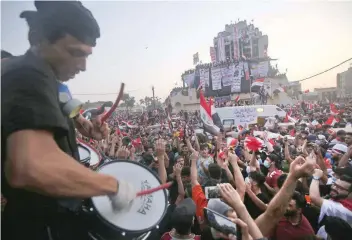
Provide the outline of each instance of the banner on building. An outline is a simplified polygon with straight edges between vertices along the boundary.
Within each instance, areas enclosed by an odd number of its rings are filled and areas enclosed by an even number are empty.
[[[260,62],[257,67],[258,73],[258,77],[266,77],[268,76],[269,66],[269,61],[263,61],[265,62]]]
[[[233,41],[234,51],[234,60],[238,60],[239,58],[238,52],[239,54],[238,47],[238,36],[237,32],[238,30],[236,25],[234,25]]]
[[[215,48],[214,47],[210,47],[210,53],[211,61],[212,63],[216,62],[216,55]]]
[[[225,88],[225,86],[231,86],[233,81],[233,77],[234,75],[232,66],[228,66],[230,67],[222,67],[221,70],[222,78],[221,82],[222,80],[222,84]]]
[[[237,64],[234,64],[231,66],[233,70],[233,75],[231,87],[231,93],[236,93],[241,92],[241,79],[243,75],[243,62],[241,62]]]
[[[212,85],[212,90],[220,90],[222,88],[221,83],[222,75],[221,68],[219,67],[212,67],[211,69]]]
[[[183,77],[183,81],[187,84],[188,87],[194,86],[195,74],[195,72],[189,74],[185,74]]]
[[[243,65],[244,77],[245,75],[245,80],[249,80],[250,78],[249,67],[248,62],[244,62]]]
[[[221,36],[218,37],[217,45],[218,55],[219,59],[217,59],[219,62],[224,61],[226,61],[225,46],[225,38]]]
[[[199,69],[200,85],[204,90],[204,87],[209,87],[210,83],[209,82],[210,78],[209,77],[209,72],[210,74],[209,68],[205,68],[203,69]]]
[[[256,79],[259,78],[258,69],[258,63],[251,63],[250,66],[250,70],[251,74],[255,80]]]

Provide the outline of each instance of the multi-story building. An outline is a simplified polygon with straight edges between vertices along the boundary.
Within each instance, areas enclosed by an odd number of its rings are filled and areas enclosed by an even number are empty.
[[[318,100],[321,101],[326,101],[333,102],[337,100],[337,88],[335,87],[330,87],[326,88],[314,88],[314,93],[315,91],[318,95]]]
[[[348,70],[345,71],[341,73],[337,74],[337,96],[338,98],[342,98],[351,97],[352,95],[352,63]]]
[[[234,24],[229,24],[225,25],[225,31],[219,32],[217,36],[213,40],[216,57],[216,61],[219,62],[229,60],[233,60],[240,59],[243,55],[248,59],[259,58],[263,58],[267,57],[268,41],[268,35],[262,35],[262,32],[252,24],[248,25],[246,21],[241,21]]]

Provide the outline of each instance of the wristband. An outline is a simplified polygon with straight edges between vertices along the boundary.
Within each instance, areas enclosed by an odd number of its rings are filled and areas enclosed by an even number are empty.
[[[320,177],[313,176],[314,181],[315,180],[318,180],[319,182],[320,178]]]

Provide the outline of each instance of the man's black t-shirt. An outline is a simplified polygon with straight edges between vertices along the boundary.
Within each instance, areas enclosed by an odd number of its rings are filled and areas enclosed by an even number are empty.
[[[65,117],[60,107],[58,92],[58,82],[50,66],[32,53],[29,50],[25,55],[13,58],[2,62],[1,77],[1,100],[2,104],[1,109],[1,143],[2,151],[1,156],[2,192],[8,202],[3,213],[4,221],[17,218],[18,223],[21,219],[34,220],[38,224],[50,225],[50,221],[60,212],[66,211],[67,209],[76,210],[79,206],[81,200],[69,199],[59,200],[32,192],[20,189],[13,188],[9,185],[4,173],[4,165],[7,153],[6,144],[7,138],[13,133],[18,131],[31,129],[38,130],[46,130],[52,132],[56,142],[63,151],[77,159],[79,158],[73,125],[73,121]],[[22,151],[19,145],[18,151]]]
[[[248,195],[249,194],[245,194],[244,203],[246,207],[248,212],[251,216],[254,220],[255,219],[263,213],[265,211],[263,211],[258,207],[255,204],[252,200]],[[263,193],[258,193],[260,194],[256,195],[263,203],[268,204],[269,202],[269,200],[267,196]]]

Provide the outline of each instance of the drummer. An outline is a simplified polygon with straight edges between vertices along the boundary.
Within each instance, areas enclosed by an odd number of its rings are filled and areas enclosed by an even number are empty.
[[[64,115],[59,103],[57,80],[67,81],[86,68],[86,58],[92,53],[92,49],[100,35],[99,26],[89,10],[84,7],[80,2],[45,2],[35,1],[36,11],[43,35],[39,45],[31,49],[21,56],[12,58],[2,62],[2,110],[1,114],[2,142],[2,191],[8,202],[2,216],[2,239],[39,239],[66,239],[89,239],[83,222],[77,219],[77,212],[81,207],[81,199],[97,196],[106,195],[110,198],[113,208],[120,209],[127,207],[136,194],[135,190],[131,185],[120,179],[94,172],[79,163],[77,157],[77,150],[73,120]],[[109,131],[106,124],[97,119],[92,123],[85,123],[86,131],[80,133],[98,140],[105,138]]]

